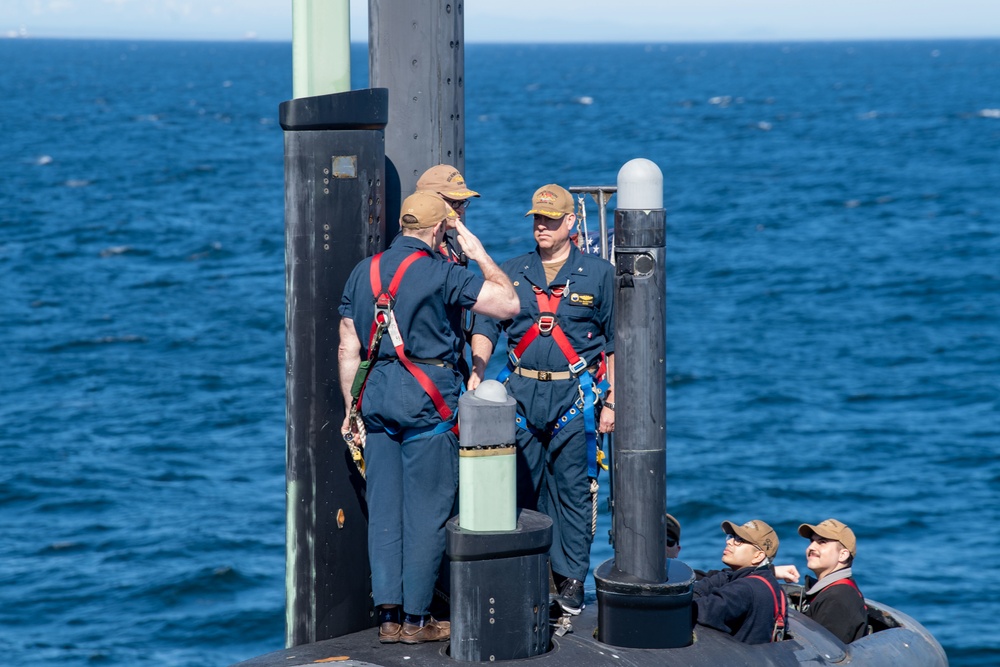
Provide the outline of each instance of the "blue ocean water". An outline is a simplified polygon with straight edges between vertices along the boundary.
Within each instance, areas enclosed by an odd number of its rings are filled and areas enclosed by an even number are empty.
[[[936,635],[955,666],[998,664],[1000,484],[1000,41],[923,41],[858,43],[552,46],[468,46],[466,62],[467,180],[485,196],[470,208],[469,221],[496,258],[528,249],[530,231],[522,216],[534,187],[553,180],[566,185],[614,184],[619,167],[634,156],[655,160],[664,172],[668,226],[668,507],[684,524],[683,560],[698,568],[719,565],[722,519],[764,518],[783,540],[779,559],[806,569],[796,525],[835,516],[854,526],[860,541],[855,573],[866,595],[911,614]],[[290,45],[0,40],[0,193],[0,353],[0,652],[6,665],[224,665],[282,647],[284,615],[284,388],[283,157],[276,105],[291,96]],[[609,559],[607,514],[602,514],[591,561]],[[355,87],[366,86],[365,55],[355,49]]]

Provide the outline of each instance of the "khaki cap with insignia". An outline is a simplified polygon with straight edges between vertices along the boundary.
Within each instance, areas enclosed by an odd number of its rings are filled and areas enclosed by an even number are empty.
[[[729,521],[724,521],[721,525],[724,532],[735,535],[752,544],[765,553],[768,558],[774,558],[778,549],[779,541],[775,531],[765,522],[758,520],[751,520],[742,525],[737,525]]]
[[[553,219],[558,219],[574,212],[574,203],[572,195],[565,189],[556,184],[547,184],[536,190],[532,198],[532,209],[526,213],[525,217],[537,214]]]
[[[430,168],[421,175],[416,184],[416,191],[432,191],[452,200],[462,200],[474,197],[480,197],[479,193],[468,188],[462,174],[452,165],[440,164]]]

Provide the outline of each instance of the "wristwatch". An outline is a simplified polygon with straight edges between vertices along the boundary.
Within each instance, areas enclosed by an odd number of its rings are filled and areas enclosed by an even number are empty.
[[[605,401],[603,405],[604,407],[609,409],[613,411],[615,410],[615,402]]]

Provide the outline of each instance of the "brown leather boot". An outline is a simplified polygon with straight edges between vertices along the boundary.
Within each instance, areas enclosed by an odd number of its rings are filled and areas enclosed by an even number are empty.
[[[379,636],[379,641],[384,644],[392,643],[396,643],[400,641],[401,631],[402,627],[399,623],[391,622],[385,622],[380,624],[378,636]]]
[[[427,642],[444,641],[450,639],[450,622],[446,621],[439,621],[432,618],[422,626],[406,622],[403,623],[399,641],[405,644],[415,644]]]

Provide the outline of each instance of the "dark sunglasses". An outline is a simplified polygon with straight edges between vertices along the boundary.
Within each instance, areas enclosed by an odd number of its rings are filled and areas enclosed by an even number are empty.
[[[468,207],[470,200],[454,200],[446,199],[446,202],[456,211],[461,211]]]
[[[671,538],[666,538],[666,547],[672,548],[673,547],[677,546],[678,542],[678,541]]]

